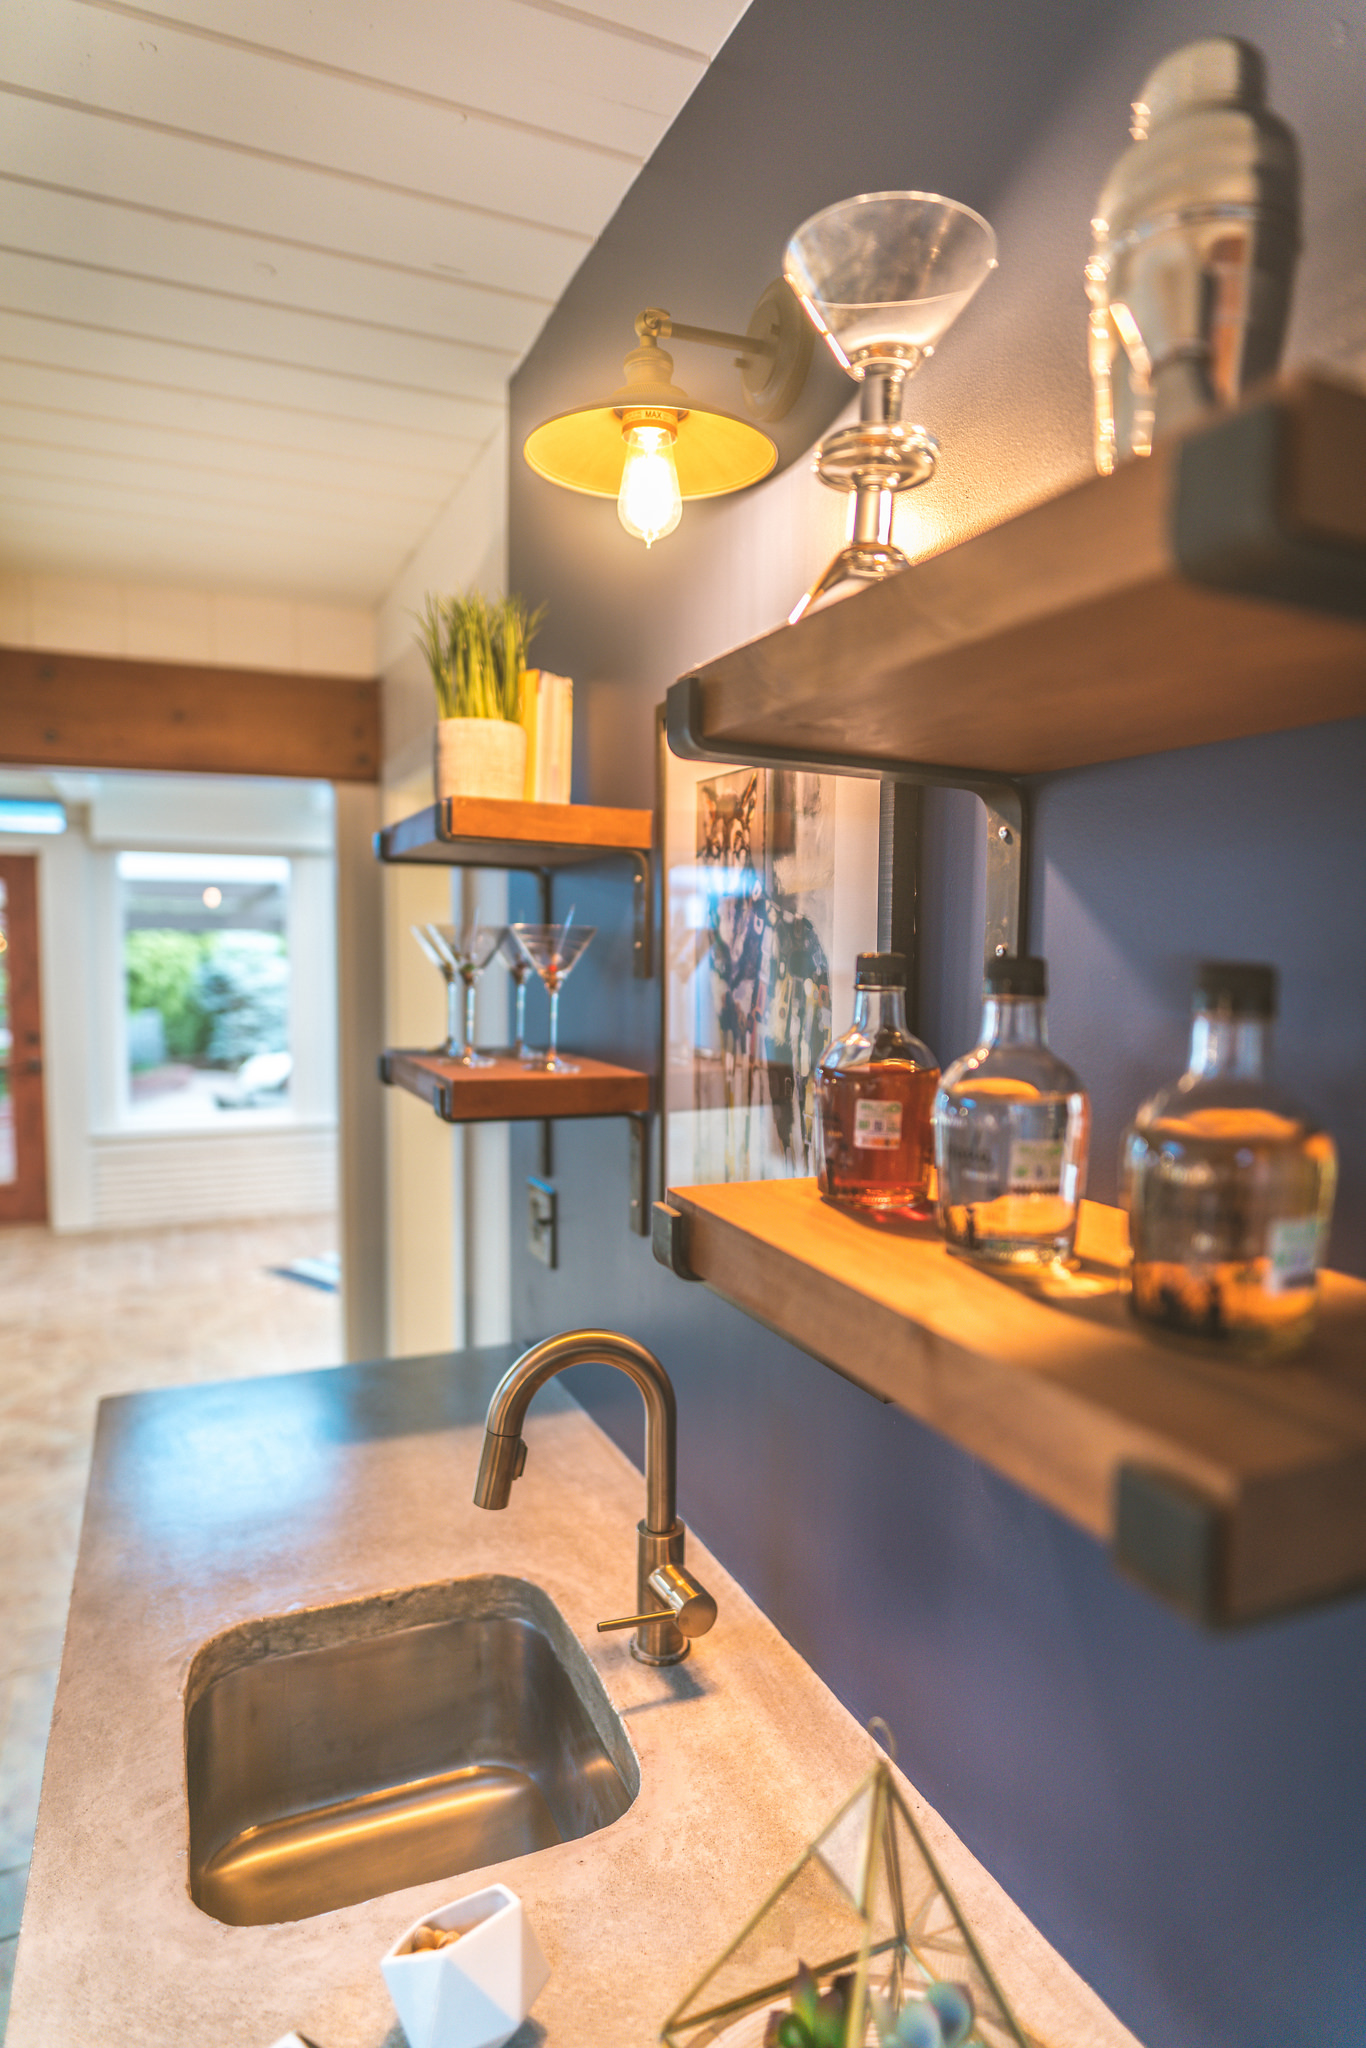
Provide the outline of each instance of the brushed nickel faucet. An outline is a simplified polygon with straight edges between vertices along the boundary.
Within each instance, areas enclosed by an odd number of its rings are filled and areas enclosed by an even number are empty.
[[[660,1362],[649,1350],[621,1334],[584,1329],[550,1338],[532,1347],[510,1367],[491,1397],[474,1500],[479,1507],[496,1510],[508,1506],[512,1483],[525,1469],[527,1450],[521,1431],[527,1409],[536,1392],[557,1374],[576,1364],[604,1363],[624,1372],[641,1391],[646,1411],[646,1514],[638,1525],[637,1592],[638,1613],[598,1623],[599,1632],[633,1627],[632,1656],[649,1665],[673,1665],[688,1655],[691,1639],[707,1632],[716,1620],[716,1600],[683,1569],[686,1531],[676,1512],[676,1405],[673,1386]]]

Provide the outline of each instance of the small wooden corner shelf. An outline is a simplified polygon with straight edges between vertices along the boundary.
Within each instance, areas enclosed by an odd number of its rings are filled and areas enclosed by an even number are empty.
[[[668,731],[674,751],[693,758],[824,767],[975,786],[985,777],[1017,777],[1366,714],[1366,394],[1310,377],[1291,381],[1106,477],[1093,476],[989,530],[918,562],[911,569],[706,663],[669,690]]]
[[[581,864],[615,855],[649,857],[654,838],[651,811],[576,804],[550,804],[487,798],[447,798],[377,833],[374,849],[381,860],[509,869],[543,870]]]
[[[864,1221],[821,1201],[813,1180],[681,1188],[658,1214],[691,1276],[864,1388],[927,1423],[1111,1546],[1127,1571],[1205,1621],[1239,1623],[1366,1584],[1366,1282],[1323,1274],[1321,1327],[1308,1351],[1282,1367],[1241,1367],[1166,1346],[1142,1334],[1124,1302],[1125,1221],[1119,1210],[1084,1204],[1077,1273],[1039,1287],[995,1276],[951,1255],[930,1223]]]
[[[492,1066],[471,1069],[441,1055],[423,1051],[391,1050],[380,1056],[380,1076],[388,1084],[404,1088],[429,1104],[444,1121],[455,1123],[643,1115],[650,1110],[651,1086],[650,1075],[570,1053],[578,1072],[551,1073],[528,1067],[514,1057],[498,1058]]]

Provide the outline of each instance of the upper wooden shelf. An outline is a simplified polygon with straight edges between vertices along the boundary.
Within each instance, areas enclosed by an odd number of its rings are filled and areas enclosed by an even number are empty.
[[[579,864],[615,854],[648,855],[652,847],[653,823],[651,811],[575,804],[555,804],[479,798],[447,798],[377,833],[374,847],[380,860],[512,869],[548,869]]]
[[[670,1229],[677,1229],[676,1261],[728,1300],[866,1389],[928,1423],[1113,1547],[1122,1566],[1205,1621],[1243,1621],[1366,1583],[1366,1282],[1323,1274],[1320,1329],[1308,1350],[1286,1366],[1243,1367],[1163,1345],[1140,1332],[1124,1305],[1125,1219],[1120,1211],[1085,1203],[1079,1237],[1080,1270],[1040,1285],[996,1276],[950,1254],[931,1223],[866,1221],[821,1201],[813,1180],[681,1188],[666,1198],[682,1222],[656,1211],[657,1252],[666,1257]]]
[[[574,1054],[576,1073],[553,1073],[529,1067],[513,1057],[499,1058],[489,1067],[472,1068],[437,1053],[393,1049],[380,1056],[380,1075],[386,1083],[404,1088],[429,1104],[443,1120],[454,1123],[645,1114],[650,1109],[650,1075]]]
[[[1366,395],[1309,377],[1285,384],[1106,478],[1094,476],[992,529],[702,666],[669,691],[669,744],[692,758],[826,762],[833,767],[919,764],[964,775],[1017,777],[1366,713]]]

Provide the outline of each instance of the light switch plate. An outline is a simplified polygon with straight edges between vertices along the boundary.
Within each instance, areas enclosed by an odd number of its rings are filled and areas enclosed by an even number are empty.
[[[541,1177],[527,1176],[528,1204],[528,1249],[531,1256],[553,1271],[557,1265],[557,1192],[552,1183]]]

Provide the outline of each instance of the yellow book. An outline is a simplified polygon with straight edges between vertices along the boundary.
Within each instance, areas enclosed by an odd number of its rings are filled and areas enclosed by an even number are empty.
[[[540,670],[523,670],[520,679],[521,693],[520,722],[527,734],[526,763],[523,796],[526,801],[540,801],[538,781],[538,739]]]

